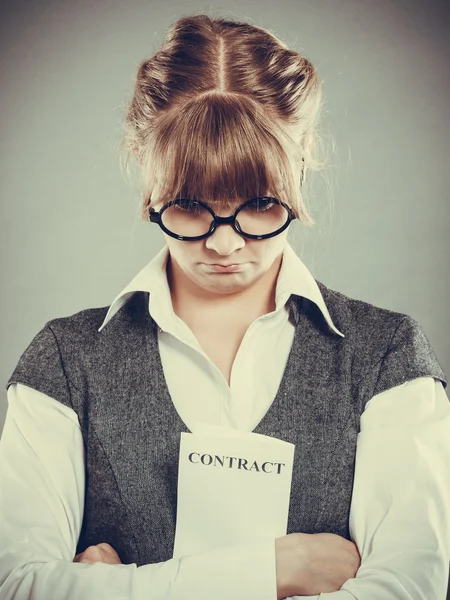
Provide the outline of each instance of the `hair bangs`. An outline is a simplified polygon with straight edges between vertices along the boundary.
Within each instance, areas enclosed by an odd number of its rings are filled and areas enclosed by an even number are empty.
[[[144,163],[144,180],[147,184],[142,214],[146,219],[149,207],[166,203],[177,198],[190,198],[214,204],[230,205],[258,196],[273,196],[289,205],[298,218],[299,192],[293,177],[293,160],[298,154],[298,148],[285,129],[250,97],[239,94],[211,91],[192,98],[177,108],[160,114],[152,127]]]

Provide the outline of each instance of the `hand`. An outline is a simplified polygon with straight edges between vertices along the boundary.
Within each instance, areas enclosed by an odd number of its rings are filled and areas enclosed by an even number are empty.
[[[335,534],[326,533],[312,534],[292,533],[275,540],[276,552],[277,600],[290,596],[299,595],[317,595],[321,593],[338,591],[346,580],[354,577],[360,566],[360,556],[356,545],[347,539]]]
[[[90,546],[84,551],[76,555],[73,561],[76,562],[92,564],[100,561],[109,564],[122,564],[122,563],[118,555],[112,546],[107,543],[100,543],[94,546]]]

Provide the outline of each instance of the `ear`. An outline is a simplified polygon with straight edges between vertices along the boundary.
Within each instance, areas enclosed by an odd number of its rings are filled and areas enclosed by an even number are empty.
[[[301,169],[300,182],[300,186],[303,186],[306,174],[306,168],[305,159],[306,158],[302,157],[301,162]]]
[[[138,149],[137,145],[135,143],[134,147],[134,151],[136,155],[138,161],[141,166],[142,166],[143,162]]]
[[[315,139],[313,133],[309,131],[305,133],[302,144],[302,155],[300,163],[301,175],[301,185],[303,185],[305,179],[307,168],[307,159],[313,148]]]
[[[311,150],[314,144],[314,136],[312,132],[308,130],[305,134],[303,141],[303,147],[306,152],[312,151]]]

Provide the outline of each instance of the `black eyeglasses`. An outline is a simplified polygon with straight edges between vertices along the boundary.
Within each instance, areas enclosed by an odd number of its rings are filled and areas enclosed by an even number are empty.
[[[181,241],[196,241],[210,237],[219,225],[231,225],[238,234],[250,239],[260,240],[273,237],[283,232],[296,217],[291,207],[275,198],[265,196],[250,199],[246,201],[237,208],[233,215],[226,217],[220,217],[216,215],[209,205],[200,201],[188,199],[178,199],[168,202],[159,212],[150,207],[149,212],[149,218],[152,223],[157,223],[166,234]]]

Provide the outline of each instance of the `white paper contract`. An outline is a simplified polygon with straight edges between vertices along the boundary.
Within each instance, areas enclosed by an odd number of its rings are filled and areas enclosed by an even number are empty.
[[[197,424],[193,433],[181,433],[178,476],[177,517],[173,558],[178,558],[184,555],[200,553],[216,547],[286,536],[295,445],[272,437],[213,425]]]

